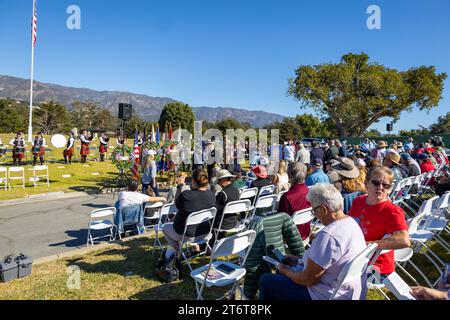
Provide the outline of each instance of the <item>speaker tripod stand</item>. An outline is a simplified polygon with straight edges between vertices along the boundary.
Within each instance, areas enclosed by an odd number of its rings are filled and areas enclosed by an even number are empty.
[[[114,199],[117,193],[118,194],[122,189],[126,188],[130,180],[124,169],[121,169],[115,179],[106,183],[105,184],[97,193],[98,194],[105,190],[111,189],[113,196]]]

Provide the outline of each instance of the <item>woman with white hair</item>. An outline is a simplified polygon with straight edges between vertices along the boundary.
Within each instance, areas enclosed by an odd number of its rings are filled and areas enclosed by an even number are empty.
[[[366,245],[363,234],[356,221],[343,213],[343,201],[341,193],[331,184],[318,184],[310,189],[307,198],[312,205],[314,214],[325,226],[317,235],[310,248],[303,256],[303,261],[297,257],[287,255],[284,262],[278,266],[279,274],[265,274],[261,277],[259,285],[259,299],[264,300],[268,299],[279,300],[328,300],[338,285],[338,277],[345,265],[365,249]],[[361,277],[347,283],[340,288],[337,294],[337,299],[365,299],[366,289],[365,285],[366,279],[366,274]]]

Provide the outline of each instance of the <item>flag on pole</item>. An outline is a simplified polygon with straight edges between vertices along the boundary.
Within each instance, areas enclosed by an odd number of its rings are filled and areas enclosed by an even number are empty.
[[[169,126],[169,140],[172,140],[173,138],[173,130],[171,124]]]
[[[33,6],[34,4],[34,9],[32,21],[32,42],[34,48],[36,43],[37,37],[37,22],[36,5],[36,0],[34,0]]]
[[[140,174],[139,170],[140,164],[139,158],[140,156],[140,152],[138,144],[138,133],[137,129],[135,130],[134,143],[133,152],[131,156],[132,165],[131,170],[134,177],[139,180],[140,178]]]
[[[156,132],[156,136],[155,141],[159,146],[160,142],[160,135],[159,126],[157,123]]]
[[[152,123],[151,141],[151,142],[155,142],[155,133],[154,126]]]

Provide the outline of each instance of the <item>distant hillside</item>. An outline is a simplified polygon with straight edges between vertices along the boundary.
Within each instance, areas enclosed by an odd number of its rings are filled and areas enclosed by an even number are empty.
[[[120,102],[131,103],[138,116],[147,121],[157,121],[164,106],[168,103],[177,101],[173,99],[164,97],[154,97],[126,92],[112,91],[99,91],[83,88],[74,88],[34,81],[34,102],[37,103],[53,100],[63,104],[70,110],[72,106],[72,101],[93,102],[117,115],[118,105]],[[233,118],[241,122],[248,122],[255,127],[260,127],[277,121],[281,121],[284,117],[280,115],[261,111],[251,111],[243,109],[227,108],[220,107],[216,108],[210,107],[192,107],[197,120],[203,120],[211,122],[228,118]],[[30,84],[29,80],[15,77],[0,75],[0,97],[7,97],[21,101],[29,101],[29,90]]]

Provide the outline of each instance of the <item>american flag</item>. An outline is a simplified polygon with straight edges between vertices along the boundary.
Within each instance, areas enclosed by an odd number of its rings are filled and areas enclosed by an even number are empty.
[[[139,180],[140,178],[140,150],[138,144],[138,134],[136,129],[134,140],[134,145],[133,152],[131,156],[132,165],[131,170],[134,177]]]
[[[37,37],[37,23],[36,6],[36,0],[34,0],[33,8],[34,8],[33,16],[32,21],[32,42],[34,48],[36,43]]]

